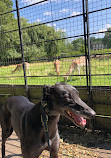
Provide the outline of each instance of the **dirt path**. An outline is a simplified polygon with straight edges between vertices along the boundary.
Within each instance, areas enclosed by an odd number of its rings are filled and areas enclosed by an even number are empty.
[[[75,132],[71,132],[68,130],[64,131],[64,130],[60,133],[61,139],[59,154],[59,158],[70,158],[68,157],[75,158],[111,158],[111,138],[109,133],[109,138],[108,136],[103,138],[103,135],[101,134],[93,134],[89,133],[78,132],[78,130]],[[6,158],[22,158],[20,146],[20,142],[15,133],[13,131],[13,133],[10,138],[9,137],[6,143]],[[43,152],[41,156],[38,158],[47,158],[49,157],[49,153],[47,152]],[[84,135],[84,141],[82,137],[80,137]],[[0,135],[1,133],[1,127],[0,129]],[[0,138],[0,144],[1,142],[1,136]],[[0,151],[1,149],[1,144],[0,146]],[[1,152],[0,154],[0,158],[1,158]],[[91,141],[86,141],[89,140]],[[87,148],[86,146],[87,143]],[[96,138],[96,142],[95,140]]]

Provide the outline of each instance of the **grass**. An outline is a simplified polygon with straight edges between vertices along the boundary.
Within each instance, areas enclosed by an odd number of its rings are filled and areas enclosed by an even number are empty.
[[[72,59],[63,59],[65,60],[61,60],[60,74],[61,75],[57,76],[54,66],[53,62],[46,62],[30,63],[30,69],[29,67],[30,72],[30,76],[28,72],[27,73],[27,81],[29,85],[39,85],[50,84],[54,84],[57,82],[64,82],[63,76],[65,75],[69,68],[72,61]],[[91,77],[92,85],[95,86],[110,86],[111,84],[111,76],[108,74],[111,74],[111,60],[110,58],[106,59],[97,59],[93,58],[92,60],[91,58],[91,72],[92,76]],[[11,65],[9,66],[1,66],[0,69],[0,84],[18,84],[23,85],[24,83],[23,71],[17,71],[13,74],[12,75],[12,70],[14,70],[16,66],[17,65]],[[67,83],[77,86],[86,86],[86,77],[82,76],[81,78],[81,80],[79,76],[75,76],[78,75],[78,71],[76,68],[71,79],[71,77],[68,78]],[[85,73],[81,67],[81,75],[85,75]],[[106,74],[104,75],[101,74]],[[99,75],[100,74],[102,75]]]

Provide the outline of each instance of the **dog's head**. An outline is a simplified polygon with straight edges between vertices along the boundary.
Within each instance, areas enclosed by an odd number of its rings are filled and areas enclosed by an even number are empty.
[[[86,124],[86,119],[89,119],[95,116],[95,111],[90,108],[87,104],[80,99],[78,92],[74,87],[65,83],[58,83],[53,86],[45,85],[43,89],[43,95],[44,99],[47,103],[46,110],[50,115],[55,115],[55,116],[59,114],[65,116],[78,126],[83,126],[83,128]]]

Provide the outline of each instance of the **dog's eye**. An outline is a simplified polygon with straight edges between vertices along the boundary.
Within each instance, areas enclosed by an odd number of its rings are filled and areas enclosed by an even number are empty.
[[[62,92],[64,96],[66,94],[68,93],[65,91]]]
[[[70,93],[69,96],[70,100],[72,97]]]
[[[78,111],[83,110],[84,110],[84,108],[80,106],[80,105],[76,103],[76,106],[75,104],[74,109]]]

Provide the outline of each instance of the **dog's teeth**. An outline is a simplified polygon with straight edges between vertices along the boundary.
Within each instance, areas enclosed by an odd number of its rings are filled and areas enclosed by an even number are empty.
[[[68,111],[67,112],[70,116],[70,112]]]
[[[67,112],[70,117],[71,115],[71,114],[68,110]]]

